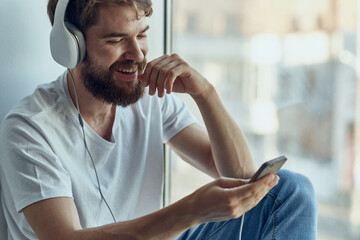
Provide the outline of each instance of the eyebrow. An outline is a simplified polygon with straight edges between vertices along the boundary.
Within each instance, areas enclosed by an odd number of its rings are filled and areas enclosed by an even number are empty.
[[[121,37],[125,37],[129,35],[125,33],[121,33],[113,32],[114,33],[110,33],[103,36],[101,38],[105,39],[106,38]],[[142,33],[143,33],[147,31],[150,27],[148,24],[142,31],[139,32]]]

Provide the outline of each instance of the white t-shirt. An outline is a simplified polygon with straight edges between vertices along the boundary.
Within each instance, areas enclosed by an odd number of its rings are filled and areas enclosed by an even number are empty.
[[[99,193],[95,173],[89,155],[86,151],[76,109],[69,95],[65,72],[57,81],[38,87],[32,95],[22,100],[6,117],[0,127],[0,164],[1,202],[8,228],[8,239],[37,239],[36,235],[28,224],[22,212],[23,208],[31,204],[44,199],[56,197],[73,197],[78,211],[82,228],[95,227],[113,222],[111,215]],[[196,121],[184,104],[173,94],[167,95],[163,98],[153,97],[146,93],[136,104],[124,108],[117,107],[113,129],[112,140],[108,142],[99,136],[85,123],[84,127],[88,146],[96,165],[103,194],[115,215],[117,222],[135,218],[157,210],[161,207],[161,202],[163,179],[163,143],[168,141],[181,130]]]

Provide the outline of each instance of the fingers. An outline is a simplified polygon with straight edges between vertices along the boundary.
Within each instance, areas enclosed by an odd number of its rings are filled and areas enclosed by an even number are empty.
[[[176,81],[178,77],[190,77],[192,73],[188,72],[189,66],[187,63],[183,62],[181,62],[175,66],[170,70],[169,68],[168,72],[168,76],[167,74],[165,81],[165,88],[168,94],[169,92],[169,94],[173,91],[173,87],[175,86],[175,81]],[[184,92],[186,88],[184,84],[183,83],[178,81],[178,85],[177,83],[179,93],[180,92]],[[178,87],[181,86],[180,88]]]
[[[176,78],[178,73],[177,69],[179,68],[179,63],[173,61],[171,62],[166,61],[162,61],[154,68],[150,76],[150,82],[149,87],[150,93],[151,95],[155,94],[157,88],[159,97],[163,97],[166,89],[169,94],[172,89],[172,85]]]
[[[246,180],[226,178],[220,178],[204,186],[193,193],[190,199],[193,206],[195,216],[198,216],[203,222],[214,221],[220,221],[227,220],[239,217],[257,205],[274,185],[276,185],[278,178],[273,175],[269,175],[255,182],[251,183]]]
[[[138,78],[140,79],[145,86],[149,86],[149,94],[154,96],[157,88],[159,97],[164,97],[165,91],[170,94],[173,90],[173,86],[175,81],[178,76],[182,76],[186,73],[186,69],[187,65],[178,55],[174,54],[170,56],[168,55],[164,55],[148,63],[145,70],[144,74]]]
[[[242,188],[240,189],[236,189],[233,194],[238,194],[244,197],[261,196],[265,196],[267,193],[269,191],[278,183],[279,177],[273,174],[268,174],[268,175],[254,182],[248,184]]]
[[[149,78],[151,73],[154,66],[156,66],[156,64],[160,62],[167,57],[168,57],[168,55],[164,55],[148,63],[143,74],[142,79],[141,79],[144,84],[144,85],[148,86],[149,84]]]
[[[270,174],[255,182],[243,185],[243,186],[233,188],[229,192],[229,199],[231,199],[232,213],[232,218],[236,218],[241,216],[244,213],[248,211],[257,205],[266,195],[279,181],[279,177],[272,174]]]
[[[266,185],[270,188],[269,190],[278,183],[279,179],[279,177],[277,175],[273,174],[269,174],[256,181],[251,183],[252,185],[257,186],[262,185]]]
[[[159,96],[163,96],[163,88],[166,75],[166,69],[173,65],[173,64],[169,58],[165,58],[168,57],[165,55],[159,59],[160,60],[152,63],[155,65],[148,65],[150,66],[145,69],[149,72],[148,80],[149,87],[149,91],[150,95],[154,95],[156,91],[157,87]]]

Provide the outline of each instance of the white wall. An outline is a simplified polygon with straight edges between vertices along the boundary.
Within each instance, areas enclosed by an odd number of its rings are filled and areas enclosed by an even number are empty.
[[[51,56],[49,46],[49,34],[51,29],[51,25],[48,19],[46,10],[47,0],[0,0],[0,122],[12,106],[25,96],[31,94],[38,84],[49,82],[56,79],[58,75],[64,71],[64,68],[55,63]],[[154,0],[154,14],[149,20],[150,27],[149,36],[150,45],[149,60],[161,55],[163,50],[163,1],[158,0]]]
[[[30,94],[38,84],[54,80],[58,74],[62,72],[63,68],[57,65],[52,59],[50,54],[48,37],[51,27],[50,23],[47,17],[46,10],[47,0],[41,0],[32,1],[26,0],[1,0],[0,3],[0,118],[1,120],[14,104],[26,95]]]

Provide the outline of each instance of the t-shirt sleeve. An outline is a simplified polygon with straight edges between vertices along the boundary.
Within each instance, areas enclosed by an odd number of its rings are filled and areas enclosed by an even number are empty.
[[[41,131],[27,123],[27,121],[18,117],[9,118],[1,125],[0,134],[0,163],[1,185],[7,185],[5,189],[9,189],[8,195],[14,202],[17,211],[20,212],[25,207],[42,200],[55,197],[72,197],[71,181],[67,172],[63,167],[59,159],[53,151]]]
[[[162,109],[163,117],[163,134],[164,142],[167,142],[178,133],[186,127],[198,121],[189,110],[183,101],[177,97],[174,93],[171,94],[166,94],[164,98]]]

